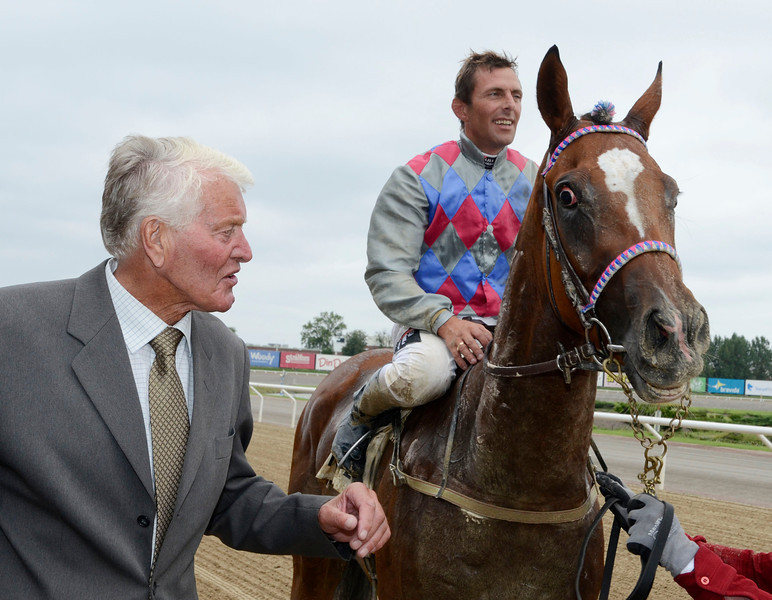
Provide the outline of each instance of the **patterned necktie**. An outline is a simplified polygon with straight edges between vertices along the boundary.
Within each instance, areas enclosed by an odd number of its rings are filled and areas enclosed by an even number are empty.
[[[168,527],[172,519],[188,439],[189,425],[187,405],[182,386],[175,365],[176,348],[182,337],[182,332],[174,328],[168,327],[149,343],[157,354],[149,375],[149,399],[157,512],[157,524],[155,546],[153,560],[154,564]]]

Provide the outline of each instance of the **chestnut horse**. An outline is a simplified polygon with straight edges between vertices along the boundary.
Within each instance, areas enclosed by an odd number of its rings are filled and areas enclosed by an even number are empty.
[[[674,212],[678,188],[647,152],[646,141],[661,98],[661,63],[654,81],[621,122],[614,124],[602,109],[577,119],[572,109],[566,73],[555,46],[544,57],[537,80],[538,108],[552,136],[518,236],[506,291],[487,360],[469,369],[443,398],[412,411],[404,422],[394,460],[390,440],[372,483],[386,511],[392,531],[391,540],[375,557],[379,599],[573,599],[581,544],[598,509],[593,474],[587,467],[598,373],[589,369],[611,353],[621,358],[625,374],[639,396],[646,402],[670,402],[687,393],[690,379],[700,373],[709,338],[706,312],[684,285],[674,243]],[[328,455],[337,424],[350,409],[353,394],[392,354],[375,350],[351,358],[326,377],[309,402],[297,428],[290,482],[290,492],[333,493],[315,477]],[[295,557],[292,598],[375,597],[336,589],[346,564],[341,561]],[[598,596],[603,566],[603,533],[592,534],[579,580],[581,596],[586,599]]]

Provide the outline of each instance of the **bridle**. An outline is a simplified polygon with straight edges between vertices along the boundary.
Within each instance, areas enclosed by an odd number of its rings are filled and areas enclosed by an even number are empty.
[[[554,312],[565,326],[570,328],[557,303],[550,270],[551,253],[560,266],[564,293],[571,303],[585,333],[586,343],[580,347],[561,352],[556,359],[537,364],[516,366],[496,365],[490,362],[486,353],[484,368],[488,374],[506,377],[519,377],[523,375],[545,373],[557,369],[563,372],[566,382],[570,384],[570,371],[575,369],[596,370],[602,367],[602,360],[625,352],[624,346],[613,343],[607,329],[596,315],[595,307],[602,292],[612,277],[634,258],[650,252],[658,252],[668,254],[681,269],[681,261],[675,249],[669,244],[656,240],[644,240],[635,243],[618,255],[605,269],[592,290],[588,292],[575,270],[566,252],[560,236],[551,193],[546,181],[546,174],[553,168],[562,152],[574,141],[588,134],[601,133],[611,133],[633,136],[646,147],[646,140],[635,130],[616,124],[595,124],[575,130],[559,143],[549,157],[541,174],[544,203],[542,222],[545,233],[545,248],[549,296]],[[591,340],[592,331],[600,346]]]
[[[544,214],[543,218],[548,248],[552,250],[561,266],[564,282],[568,281],[571,288],[566,290],[567,296],[571,299],[578,316],[585,329],[589,329],[593,325],[589,320],[595,316],[595,307],[601,293],[609,281],[617,272],[634,258],[648,252],[663,252],[673,258],[681,270],[681,261],[675,249],[669,244],[656,240],[644,240],[635,243],[621,253],[608,265],[590,293],[588,293],[575,271],[566,253],[560,237],[553,205],[553,198],[546,181],[546,176],[555,164],[560,155],[570,143],[583,136],[594,133],[619,133],[635,137],[646,147],[645,139],[637,132],[629,128],[614,124],[598,124],[582,128],[570,134],[559,144],[551,155],[542,174],[542,180],[544,200]],[[555,295],[550,288],[550,297]]]

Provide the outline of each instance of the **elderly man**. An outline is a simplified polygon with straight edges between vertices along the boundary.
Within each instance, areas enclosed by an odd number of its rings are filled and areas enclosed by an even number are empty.
[[[240,265],[253,257],[242,229],[247,217],[242,192],[253,180],[245,167],[228,156],[184,138],[127,137],[113,152],[105,184],[101,225],[104,243],[112,258],[75,279],[0,289],[0,596],[5,600],[65,598],[189,600],[196,597],[194,555],[204,533],[214,535],[233,548],[266,553],[307,554],[334,557],[364,556],[380,548],[391,534],[375,494],[360,484],[335,497],[284,494],[277,486],[255,475],[244,455],[253,430],[248,386],[250,365],[245,344],[209,312],[230,309]]]

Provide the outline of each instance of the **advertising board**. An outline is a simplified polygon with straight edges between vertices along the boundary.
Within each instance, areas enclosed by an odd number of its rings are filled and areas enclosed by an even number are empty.
[[[280,352],[276,351],[250,348],[249,351],[251,367],[272,367],[276,368],[279,367],[280,359]]]
[[[772,381],[752,380],[745,380],[745,395],[750,396],[772,396]]]
[[[745,391],[745,384],[744,380],[737,379],[717,378],[708,378],[707,383],[707,391],[712,394],[731,395],[743,395]]]
[[[282,351],[280,359],[280,368],[299,369],[306,369],[313,370],[315,367],[315,358],[316,354],[311,352],[293,351]]]
[[[707,381],[705,377],[696,377],[691,379],[690,384],[690,391],[700,393],[706,393]]]
[[[316,361],[315,370],[330,371],[337,367],[350,357],[341,355],[321,354],[316,354]]]

